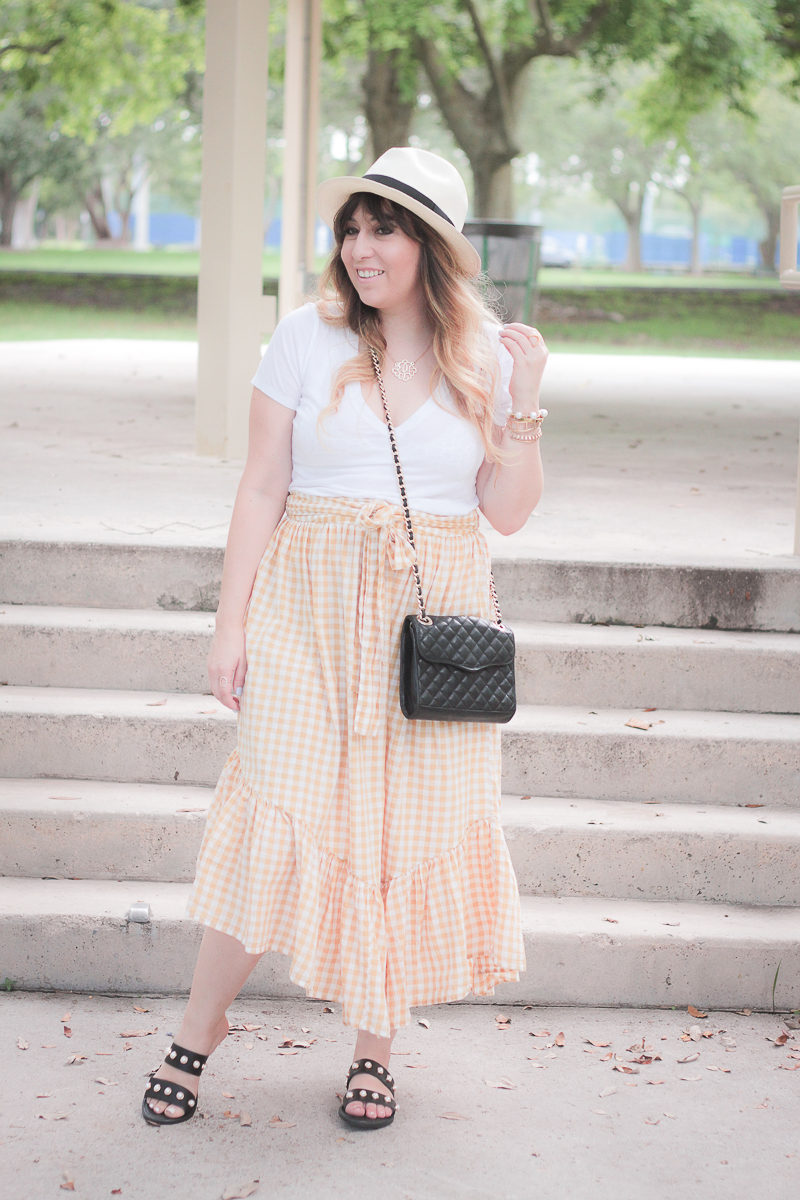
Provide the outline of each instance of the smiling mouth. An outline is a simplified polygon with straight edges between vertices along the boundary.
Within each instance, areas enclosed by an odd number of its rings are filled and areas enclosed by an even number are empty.
[[[384,272],[380,270],[357,269],[357,275],[359,279],[369,279],[381,276]]]

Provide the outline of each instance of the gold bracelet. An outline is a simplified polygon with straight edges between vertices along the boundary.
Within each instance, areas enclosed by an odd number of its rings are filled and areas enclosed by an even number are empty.
[[[507,421],[506,428],[510,439],[520,441],[538,441],[542,434],[542,423],[548,414],[548,409],[541,409],[535,412],[527,414],[520,412],[510,414]]]

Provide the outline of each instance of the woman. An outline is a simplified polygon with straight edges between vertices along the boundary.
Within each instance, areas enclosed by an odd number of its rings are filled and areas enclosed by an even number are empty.
[[[145,1094],[142,1114],[153,1124],[179,1123],[196,1111],[196,1077],[228,1029],[225,1013],[265,949],[289,954],[291,978],[311,995],[341,1002],[344,1022],[359,1031],[340,1116],[359,1129],[386,1126],[395,1117],[394,1082],[388,1069],[394,1031],[410,1019],[409,1007],[490,993],[497,982],[516,979],[524,964],[516,884],[499,822],[500,734],[497,725],[404,720],[397,701],[399,630],[406,613],[414,611],[413,578],[395,471],[369,347],[379,355],[409,497],[421,575],[430,611],[490,615],[489,560],[477,523],[478,506],[496,529],[509,534],[524,524],[541,494],[539,386],[548,353],[538,332],[518,323],[502,327],[485,311],[474,284],[480,259],[462,232],[468,195],[456,169],[422,149],[395,148],[382,155],[362,179],[333,179],[320,187],[320,211],[335,233],[335,248],[316,304],[307,304],[280,322],[254,380],[248,457],[231,521],[209,670],[213,693],[239,715],[238,747],[224,769],[209,816],[189,912],[206,926],[183,1024],[167,1059]]]

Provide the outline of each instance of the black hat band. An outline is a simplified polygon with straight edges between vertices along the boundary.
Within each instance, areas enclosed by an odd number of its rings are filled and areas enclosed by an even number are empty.
[[[395,189],[422,204],[434,213],[445,220],[455,228],[454,222],[442,209],[420,191],[405,183],[392,177],[378,174],[365,174],[363,178]]]

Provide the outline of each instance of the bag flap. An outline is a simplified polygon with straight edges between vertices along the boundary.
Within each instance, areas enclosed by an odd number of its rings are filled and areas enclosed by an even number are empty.
[[[406,617],[406,627],[416,646],[418,654],[428,662],[432,663],[454,666],[463,670],[474,671],[489,667],[507,665],[513,662],[515,649],[514,636],[511,630],[499,627],[485,618],[454,615],[431,617],[432,625],[423,625],[414,616]]]

